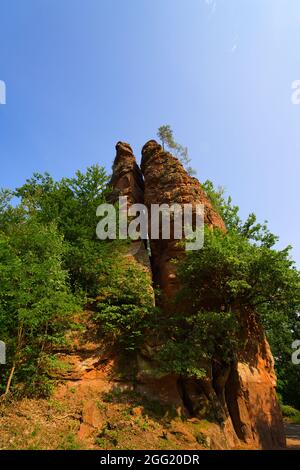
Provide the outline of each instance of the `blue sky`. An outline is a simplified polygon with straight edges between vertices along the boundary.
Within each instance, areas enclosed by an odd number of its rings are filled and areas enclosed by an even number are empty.
[[[300,0],[5,0],[1,0],[0,57],[0,79],[5,81],[7,88],[7,104],[0,107],[0,186],[15,188],[35,171],[48,171],[56,178],[72,175],[77,170],[97,162],[110,169],[115,152],[114,145],[119,140],[129,141],[139,159],[141,146],[149,139],[155,137],[157,127],[166,123],[171,125],[179,142],[187,146],[200,181],[210,178],[215,184],[224,186],[245,215],[254,210],[260,220],[268,219],[271,230],[280,236],[280,248],[291,243],[294,247],[293,255],[300,266],[300,229],[298,183],[300,171],[300,107],[291,104],[291,83],[300,78]]]

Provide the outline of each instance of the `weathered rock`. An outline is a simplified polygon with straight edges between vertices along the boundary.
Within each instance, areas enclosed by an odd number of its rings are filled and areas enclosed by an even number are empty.
[[[111,181],[110,183],[113,188],[113,197],[116,201],[119,196],[127,196],[129,205],[136,203],[143,203],[144,199],[144,183],[142,173],[136,162],[136,160],[129,143],[119,142],[116,145],[116,156],[114,161],[112,170],[113,170]]]
[[[175,420],[171,422],[170,429],[170,433],[176,435],[174,436],[179,436],[185,441],[189,443],[194,444],[196,443],[196,438],[194,434],[187,429],[183,422],[178,420]]]
[[[94,433],[96,429],[100,429],[103,425],[104,421],[99,409],[93,400],[84,403],[82,413],[82,421],[78,433],[78,437],[82,439],[88,437]]]
[[[136,162],[136,160],[129,143],[119,142],[116,145],[116,156],[112,168],[113,172],[110,184],[113,189],[110,199],[113,203],[117,202],[119,197],[123,196],[127,197],[128,208],[134,204],[144,204],[144,182],[142,173]],[[152,278],[149,256],[147,250],[145,240],[137,240],[132,242],[128,249],[127,255],[129,259],[135,260],[148,271],[151,278]]]
[[[207,197],[198,180],[188,175],[181,163],[170,153],[163,151],[162,147],[155,141],[151,140],[142,148],[142,155],[141,168],[144,175],[145,185],[144,201],[150,212],[150,208],[152,204],[191,204],[195,207],[198,204],[204,204],[205,223],[211,227],[218,227],[222,230],[226,230],[223,220],[213,208],[211,203]],[[166,310],[171,303],[171,300],[178,291],[179,285],[176,273],[176,268],[172,260],[184,256],[184,250],[178,246],[178,240],[153,240],[150,233],[150,238],[152,258],[152,266],[154,282],[161,290],[167,300],[165,304]],[[173,227],[171,224],[171,236],[173,232]]]
[[[243,339],[246,340],[248,346],[240,354],[238,362],[231,367],[224,365],[217,368],[212,364],[206,364],[207,376],[204,380],[180,379],[177,384],[182,401],[190,414],[212,419],[219,424],[221,435],[225,438],[227,447],[234,447],[240,442],[263,448],[275,448],[284,447],[285,441],[282,418],[276,396],[276,379],[272,354],[262,328],[255,312],[240,312]],[[190,204],[194,206],[200,203],[204,205],[205,224],[211,228],[226,231],[225,225],[221,217],[214,209],[197,179],[189,176],[181,164],[174,156],[167,152],[155,141],[151,140],[143,147],[141,167],[144,175],[145,183],[144,201],[149,210],[152,204]],[[153,277],[155,284],[162,290],[162,300],[161,305],[167,316],[175,308],[174,299],[180,287],[173,259],[180,259],[185,256],[184,248],[178,245],[177,240],[152,240],[150,235]],[[169,391],[170,399],[173,392]],[[153,379],[151,386],[154,388]]]
[[[138,389],[151,398],[155,398],[177,409],[179,414],[209,419],[215,423],[207,430],[207,438],[212,448],[231,448],[241,445],[246,445],[264,448],[276,448],[283,447],[285,443],[282,419],[275,392],[276,380],[272,355],[268,344],[255,312],[240,312],[243,339],[246,340],[247,346],[240,354],[239,359],[232,367],[222,364],[217,366],[211,362],[201,366],[206,367],[207,375],[201,380],[180,378],[161,374],[155,359],[155,354],[159,346],[159,341],[148,336],[138,358],[140,384]],[[131,148],[128,144],[119,142],[116,147],[117,153],[114,163],[111,183],[114,189],[113,194],[114,201],[120,195],[127,196],[129,205],[144,202],[150,211],[152,204],[192,204],[193,208],[198,204],[204,204],[205,225],[227,231],[221,216],[216,212],[197,179],[189,176],[179,161],[174,156],[167,152],[155,141],[151,140],[143,147],[141,167],[144,177],[137,165]],[[162,292],[160,303],[167,316],[176,308],[175,298],[180,286],[173,259],[182,259],[185,255],[184,249],[175,239],[163,240],[154,240],[150,231],[151,259],[152,274],[154,283]],[[149,271],[149,286],[151,272],[148,254],[143,241],[132,242],[127,256],[133,258]]]
[[[226,385],[226,401],[234,427],[239,438],[245,442],[266,449],[285,447],[286,442],[282,416],[276,395],[276,377],[274,369],[274,360],[268,342],[255,314],[253,312],[248,314],[244,326],[243,334],[249,338],[245,350],[240,352],[239,361],[232,369]]]

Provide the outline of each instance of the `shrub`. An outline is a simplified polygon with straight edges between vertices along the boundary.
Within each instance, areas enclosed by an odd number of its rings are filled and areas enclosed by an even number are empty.
[[[268,244],[251,241],[234,230],[224,233],[216,229],[212,230],[205,228],[205,243],[202,250],[188,253],[184,260],[176,265],[183,287],[177,298],[175,311],[180,312],[170,316],[164,332],[165,341],[160,352],[160,357],[164,369],[181,375],[201,378],[211,361],[222,363],[229,363],[235,360],[238,349],[246,345],[240,340],[239,327],[248,315],[255,312],[265,324],[274,325],[274,318],[278,317],[276,327],[272,331],[281,339],[287,331],[292,317],[297,324],[297,310],[300,304],[300,276],[289,256],[289,249],[277,251],[269,247]],[[286,330],[281,330],[286,324]]]
[[[50,344],[61,343],[64,339],[64,333],[69,324],[70,315],[78,308],[75,296],[71,293],[68,282],[68,274],[62,267],[63,240],[53,223],[46,227],[32,218],[17,225],[12,225],[6,234],[0,232],[0,311],[1,339],[7,343],[7,355],[10,372],[6,366],[0,387],[8,392],[12,379],[24,380],[27,384],[31,383],[31,388],[44,388],[42,359]]]
[[[124,254],[125,247],[119,255],[115,253],[108,270],[105,275],[101,276],[101,281],[95,318],[104,334],[108,336],[113,343],[128,351],[132,351],[137,350],[144,339],[145,331],[149,325],[153,308],[153,300],[151,288],[151,279],[148,272],[145,272],[142,267],[132,260],[130,261]]]

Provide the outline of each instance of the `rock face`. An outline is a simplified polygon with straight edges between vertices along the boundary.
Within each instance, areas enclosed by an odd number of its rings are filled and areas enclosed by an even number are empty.
[[[244,312],[241,318],[243,339],[247,339],[248,346],[240,354],[238,361],[233,366],[207,364],[207,376],[203,379],[184,379],[176,377],[156,377],[154,373],[156,365],[151,363],[156,345],[147,340],[140,359],[140,367],[148,371],[148,379],[141,375],[143,383],[143,391],[163,401],[171,403],[184,413],[201,418],[206,418],[213,415],[217,424],[211,427],[212,434],[208,436],[214,447],[231,448],[246,444],[250,446],[267,449],[285,447],[285,439],[282,418],[275,391],[276,379],[272,354],[262,328],[259,323],[255,312]],[[117,143],[117,154],[113,169],[112,184],[118,192],[128,196],[130,202],[143,202],[150,209],[152,204],[204,204],[205,225],[226,231],[225,225],[221,217],[214,209],[197,179],[189,176],[181,164],[174,156],[167,152],[155,141],[151,140],[143,147],[141,167],[144,178],[144,183],[129,144]],[[162,292],[160,305],[167,316],[175,305],[174,301],[180,285],[172,259],[182,259],[185,255],[184,247],[178,245],[177,240],[152,239],[150,232],[151,260],[152,275],[154,283]]]
[[[248,312],[243,321],[243,336],[249,340],[244,351],[240,352],[238,363],[232,368],[225,387],[226,401],[235,430],[240,440],[264,449],[285,447],[286,442],[281,412],[276,395],[276,379],[273,356],[263,330],[254,312]]]
[[[112,168],[113,172],[110,184],[113,189],[113,191],[110,197],[111,202],[117,202],[119,196],[127,196],[128,207],[134,204],[144,204],[144,182],[142,173],[136,162],[136,160],[129,143],[119,142],[116,145],[116,156]],[[147,251],[145,242],[141,240],[133,241],[128,249],[128,257],[133,258],[139,263],[148,271],[151,278],[152,278],[149,257]]]
[[[223,221],[219,215],[213,208],[205,193],[197,179],[189,176],[178,159],[168,152],[164,152],[161,146],[156,141],[151,140],[142,148],[142,155],[141,168],[144,175],[145,183],[145,188],[144,201],[150,212],[150,208],[152,204],[193,204],[193,206],[200,203],[204,205],[205,224],[211,227],[217,227],[225,231],[225,226]],[[150,240],[152,256],[152,265],[154,282],[162,291],[166,299],[165,308],[167,308],[172,298],[178,291],[179,286],[176,274],[176,270],[172,259],[184,256],[184,250],[178,247],[178,240],[153,240],[150,233]],[[171,223],[171,235],[173,231],[173,226]]]

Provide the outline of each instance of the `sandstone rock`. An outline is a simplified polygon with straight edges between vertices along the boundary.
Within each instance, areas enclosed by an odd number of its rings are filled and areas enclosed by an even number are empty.
[[[112,198],[116,201],[119,196],[127,196],[129,205],[136,203],[143,203],[144,197],[144,183],[142,174],[136,162],[132,149],[128,143],[118,142],[116,145],[116,156],[113,165],[113,172],[110,184],[114,189]]]
[[[180,437],[187,442],[192,444],[196,442],[196,439],[194,435],[187,428],[182,422],[178,421],[172,421],[171,424],[170,429],[170,433]]]
[[[217,227],[225,231],[225,226],[223,220],[214,209],[197,179],[189,176],[178,159],[168,152],[163,151],[162,147],[156,141],[151,140],[142,148],[142,155],[141,168],[144,175],[145,185],[144,201],[150,212],[151,204],[191,204],[195,207],[198,204],[204,204],[205,222],[209,227]],[[166,299],[165,308],[168,308],[174,295],[178,292],[179,286],[178,280],[176,274],[176,269],[172,260],[174,258],[179,258],[184,255],[182,247],[178,247],[178,241],[173,239],[169,240],[152,240],[150,235],[150,239],[152,258],[152,266],[154,282],[162,291]],[[173,226],[171,226],[171,235],[173,230]]]
[[[103,419],[100,412],[99,408],[98,408],[96,403],[92,401],[85,403],[83,408],[82,415],[82,421],[86,424],[91,426],[95,428],[101,428],[103,424]]]
[[[137,386],[137,391],[148,398],[150,400],[158,400],[162,404],[167,407],[171,408],[176,411],[178,416],[185,416],[186,414],[185,407],[182,401],[177,385],[177,377],[170,375],[166,375],[158,378],[156,374],[152,376],[148,373],[139,377],[139,382]],[[155,366],[153,366],[153,370],[155,373]]]
[[[254,444],[265,449],[285,447],[286,442],[281,411],[278,402],[276,395],[276,377],[274,369],[274,361],[267,341],[263,332],[262,327],[255,327],[257,343],[255,347],[251,350],[247,349],[240,354],[240,360],[231,371],[226,387],[226,399],[231,418],[238,436],[240,439],[248,444]],[[254,336],[253,328],[248,330],[248,334]],[[259,337],[257,332],[257,328],[259,328]]]
[[[223,366],[215,369],[212,364],[206,364],[207,376],[204,380],[181,379],[176,383],[182,400],[191,415],[197,415],[202,418],[206,416],[218,423],[219,434],[222,438],[220,446],[235,447],[239,441],[263,448],[275,448],[284,447],[285,441],[282,418],[276,396],[276,380],[272,355],[268,344],[255,312],[240,312],[243,338],[248,345],[240,354],[239,361],[230,368]],[[214,209],[197,179],[189,176],[181,164],[174,156],[167,152],[155,141],[151,140],[143,147],[141,167],[145,181],[144,201],[150,210],[151,204],[175,203],[195,205],[199,203],[204,205],[205,224],[211,228],[226,231],[225,225],[221,217]],[[178,245],[177,240],[152,240],[150,235],[153,277],[155,284],[163,291],[161,306],[167,315],[177,307],[173,302],[180,287],[180,283],[176,275],[176,266],[172,260],[185,257],[184,248]],[[216,437],[210,436],[213,447],[218,448]]]
[[[129,143],[119,142],[116,145],[116,156],[113,165],[113,171],[110,183],[113,189],[110,199],[113,203],[117,202],[119,197],[123,196],[127,197],[128,208],[135,203],[142,204],[144,201],[144,182],[142,173],[136,162],[136,160]],[[135,260],[148,272],[152,279],[149,256],[147,250],[145,240],[137,240],[132,242],[128,249],[127,255],[129,259]]]
[[[157,373],[158,366],[155,362],[155,352],[159,346],[154,338],[148,337],[138,359],[140,372],[138,390],[151,398],[155,398],[176,408],[181,415],[196,416],[214,421],[207,431],[205,438],[211,448],[233,448],[243,444],[263,448],[284,448],[285,442],[282,418],[276,397],[276,380],[272,355],[268,344],[255,312],[240,312],[242,335],[248,346],[241,352],[237,363],[230,367],[223,365],[217,367],[209,363],[203,365],[208,374],[204,380],[184,379],[174,376],[167,376]],[[212,229],[226,230],[225,224],[220,216],[214,209],[197,179],[189,176],[179,161],[174,156],[167,152],[155,141],[151,140],[143,147],[141,167],[144,177],[144,181],[135,160],[131,147],[127,144],[119,142],[116,147],[117,153],[113,168],[112,184],[114,188],[114,198],[118,195],[126,195],[130,204],[144,201],[149,210],[152,204],[190,204],[194,207],[200,203],[204,205],[205,224]],[[135,259],[146,267],[153,276],[154,286],[159,288],[162,293],[160,305],[167,316],[176,308],[175,298],[180,286],[173,259],[182,259],[185,255],[184,247],[178,245],[177,240],[152,239],[150,231],[151,265],[143,241],[133,242],[128,256],[134,256],[139,250],[140,256]],[[135,243],[140,243],[137,251]]]
[[[139,406],[132,408],[130,412],[131,414],[132,415],[138,417],[142,415],[144,410],[144,407],[142,406]]]
[[[94,401],[87,401],[84,405],[82,411],[82,421],[78,433],[78,438],[83,439],[90,437],[94,433],[96,429],[100,429],[103,426],[104,422],[99,409]]]

